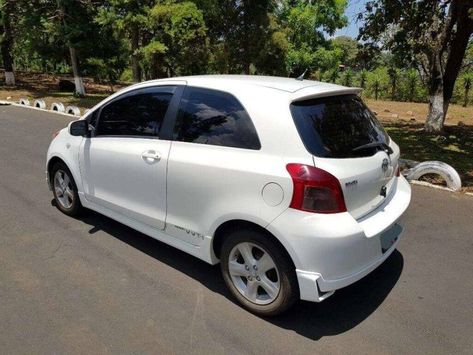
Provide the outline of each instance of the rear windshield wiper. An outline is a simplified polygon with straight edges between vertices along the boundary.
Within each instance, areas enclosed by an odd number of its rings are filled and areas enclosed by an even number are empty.
[[[391,147],[387,144],[383,142],[373,142],[365,144],[352,149],[352,152],[364,149],[376,147],[382,147],[385,152],[390,155],[394,152],[393,151]]]

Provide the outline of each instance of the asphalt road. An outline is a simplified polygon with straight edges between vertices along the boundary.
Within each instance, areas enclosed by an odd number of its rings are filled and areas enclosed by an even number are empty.
[[[243,310],[230,299],[221,279],[218,266],[211,266],[107,218],[91,212],[79,220],[62,215],[51,203],[52,198],[44,179],[45,155],[52,133],[67,124],[69,117],[10,106],[0,106],[0,350],[2,354],[65,353],[248,353],[252,354],[353,353],[473,353],[473,197],[418,187],[413,187],[413,201],[403,220],[406,232],[398,250],[379,268],[361,281],[338,292],[323,304],[299,302],[289,314],[273,319],[260,318]]]

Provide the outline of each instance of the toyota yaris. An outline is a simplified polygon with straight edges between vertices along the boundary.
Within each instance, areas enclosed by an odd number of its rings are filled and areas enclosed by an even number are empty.
[[[67,215],[76,215],[84,208],[96,211],[212,264],[220,263],[224,280],[231,294],[248,310],[263,315],[275,315],[287,309],[298,299],[320,302],[339,289],[356,282],[380,265],[395,249],[403,229],[397,222],[410,203],[411,187],[399,172],[399,149],[358,95],[359,89],[306,80],[255,76],[195,76],[145,82],[131,86],[109,97],[89,111],[85,116],[57,133],[47,152],[47,180],[59,209]]]

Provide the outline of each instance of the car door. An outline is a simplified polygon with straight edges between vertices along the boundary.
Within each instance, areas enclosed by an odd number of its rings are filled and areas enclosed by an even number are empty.
[[[202,245],[210,224],[215,222],[216,216],[236,215],[242,211],[261,211],[261,189],[267,182],[268,167],[274,164],[274,160],[259,153],[261,144],[252,120],[241,103],[230,93],[212,89],[186,86],[179,106],[179,110],[173,132],[173,142],[168,165],[168,200],[166,225],[166,233],[195,245]]]
[[[91,137],[84,139],[80,152],[80,165],[83,178],[85,198],[95,204],[157,229],[164,229],[166,213],[166,171],[171,141],[159,138],[165,129],[166,123],[173,114],[172,107],[177,105],[179,86],[160,86],[141,89],[126,93],[107,103],[95,113],[94,121],[95,129]]]

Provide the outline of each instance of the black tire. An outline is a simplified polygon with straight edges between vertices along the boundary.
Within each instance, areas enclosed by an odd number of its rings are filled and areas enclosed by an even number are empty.
[[[59,162],[55,163],[50,172],[51,185],[52,187],[56,207],[62,212],[67,215],[72,216],[78,216],[83,210],[78,194],[77,186],[73,178],[72,174],[64,162]],[[65,206],[60,200],[57,194],[55,186],[55,176],[58,171],[60,171],[67,175],[70,181],[70,185],[69,187],[72,192],[73,197],[70,206]]]
[[[299,298],[299,289],[294,266],[288,255],[282,247],[272,240],[270,236],[255,230],[247,229],[231,231],[226,237],[223,243],[220,256],[221,260],[221,269],[224,280],[233,297],[245,308],[251,312],[263,316],[273,316],[278,315],[288,310]],[[235,285],[229,271],[229,259],[233,256],[232,251],[238,244],[247,242],[255,245],[256,252],[260,249],[265,252],[267,252],[272,259],[276,267],[279,280],[279,291],[276,297],[268,304],[258,304],[251,301],[242,294]],[[248,282],[247,278],[243,276],[241,280]],[[257,293],[260,292],[258,287]]]

